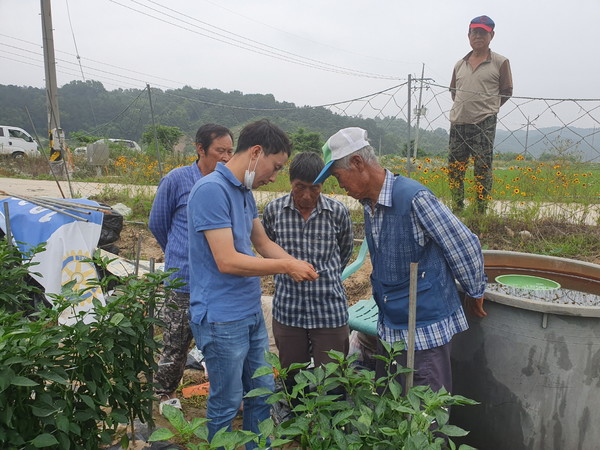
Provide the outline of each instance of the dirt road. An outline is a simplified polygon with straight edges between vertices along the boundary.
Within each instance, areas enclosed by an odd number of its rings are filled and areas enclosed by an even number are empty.
[[[61,190],[67,198],[74,198],[87,197],[100,193],[104,190],[111,190],[118,191],[127,190],[132,193],[138,192],[142,190],[149,193],[155,192],[157,186],[149,185],[144,186],[119,184],[72,181],[70,188],[66,181],[60,181],[60,190],[56,181],[46,180],[33,180],[10,178],[0,178],[0,190],[6,192],[11,195],[19,195],[35,197],[40,197],[45,196],[58,198],[62,197]],[[258,204],[265,204],[269,201],[282,195],[284,193],[255,191],[254,195]],[[359,208],[359,203],[355,200],[347,196],[337,195],[333,197],[341,201],[350,208]],[[0,198],[3,197],[0,193]]]
[[[75,198],[88,197],[101,192],[108,187],[118,191],[128,189],[132,191],[143,189],[153,193],[156,189],[156,186],[141,186],[117,184],[88,182],[83,182],[77,181],[71,182],[71,186],[65,181],[39,180],[35,180],[11,178],[0,178],[0,190],[8,192],[11,195],[22,195],[35,197],[42,196],[62,198],[61,190],[66,198]]]

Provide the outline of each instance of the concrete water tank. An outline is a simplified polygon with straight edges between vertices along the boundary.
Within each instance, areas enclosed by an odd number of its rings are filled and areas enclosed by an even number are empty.
[[[462,442],[481,449],[540,450],[600,449],[600,306],[549,303],[487,290],[485,306],[488,316],[482,319],[469,317],[470,329],[454,337],[452,352],[454,384],[453,392],[482,402],[477,406],[453,408],[451,421],[471,432]],[[600,265],[562,258],[503,251],[484,251],[486,270],[489,281],[502,274],[523,274],[543,277],[557,281],[565,288],[600,296]]]

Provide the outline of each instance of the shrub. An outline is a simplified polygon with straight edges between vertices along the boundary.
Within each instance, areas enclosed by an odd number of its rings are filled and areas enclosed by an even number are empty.
[[[55,308],[43,308],[29,315],[14,308],[28,293],[21,282],[25,277],[30,265],[26,260],[18,269],[6,270],[7,258],[0,261],[0,285],[7,289],[0,297],[0,427],[0,448],[34,448],[51,447],[65,449],[75,448],[94,449],[111,442],[119,423],[132,425],[136,416],[143,422],[152,422],[153,385],[147,382],[156,368],[154,356],[159,344],[153,339],[153,327],[159,323],[152,312],[166,293],[160,286],[169,273],[149,274],[141,279],[132,277],[119,281],[110,295],[106,295],[106,306],[94,299],[94,322],[86,324],[80,315],[75,324],[68,326],[57,322],[61,313],[82,300],[84,292],[67,292],[54,298]],[[16,247],[8,247],[5,240],[0,240],[0,252],[15,255]],[[114,277],[108,277],[97,283],[106,290],[106,285],[116,283]],[[109,262],[96,259],[96,263],[104,266]],[[126,449],[128,442],[126,435],[122,443]]]

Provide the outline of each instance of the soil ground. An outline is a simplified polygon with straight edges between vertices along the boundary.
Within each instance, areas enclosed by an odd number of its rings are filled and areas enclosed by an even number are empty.
[[[115,244],[120,250],[120,256],[131,260],[135,259],[137,252],[138,245],[140,245],[140,258],[147,260],[154,258],[157,263],[164,262],[164,255],[160,247],[146,226],[126,223],[121,231],[120,238]],[[358,300],[370,297],[370,288],[369,277],[371,269],[370,261],[366,260],[362,267],[349,278],[344,283],[350,304],[355,304]],[[274,290],[273,277],[263,277],[262,281],[263,295],[272,295]]]

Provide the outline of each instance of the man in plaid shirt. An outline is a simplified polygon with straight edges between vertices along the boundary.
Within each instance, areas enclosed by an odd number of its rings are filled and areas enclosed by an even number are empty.
[[[418,262],[418,267],[414,385],[429,385],[435,392],[443,387],[451,393],[452,387],[450,356],[452,335],[467,329],[468,325],[455,284],[456,279],[466,292],[465,306],[475,316],[484,318],[483,299],[486,283],[482,252],[478,238],[426,187],[409,178],[395,175],[380,165],[367,139],[367,130],[353,127],[343,129],[331,136],[323,148],[326,165],[313,183],[321,183],[330,175],[335,176],[341,186],[354,198],[360,200],[364,207],[365,234],[373,267],[371,278],[374,298],[379,308],[378,332],[379,338],[389,343],[401,340],[406,341],[408,334],[408,307],[410,262]],[[376,360],[376,377],[384,376],[387,369],[382,361]],[[397,362],[406,367],[406,352],[402,352]],[[383,352],[383,346],[379,343],[378,352]]]
[[[273,333],[282,365],[286,367],[296,362],[310,362],[312,355],[316,367],[330,361],[326,351],[335,350],[347,354],[349,346],[348,309],[346,294],[342,284],[341,275],[352,254],[353,246],[352,225],[348,209],[340,202],[321,194],[322,184],[314,185],[312,182],[324,166],[322,158],[317,153],[307,152],[297,154],[290,166],[291,193],[270,202],[264,209],[263,224],[268,236],[293,256],[311,263],[320,275],[313,283],[297,283],[285,274],[275,275],[275,291],[273,307]]]

